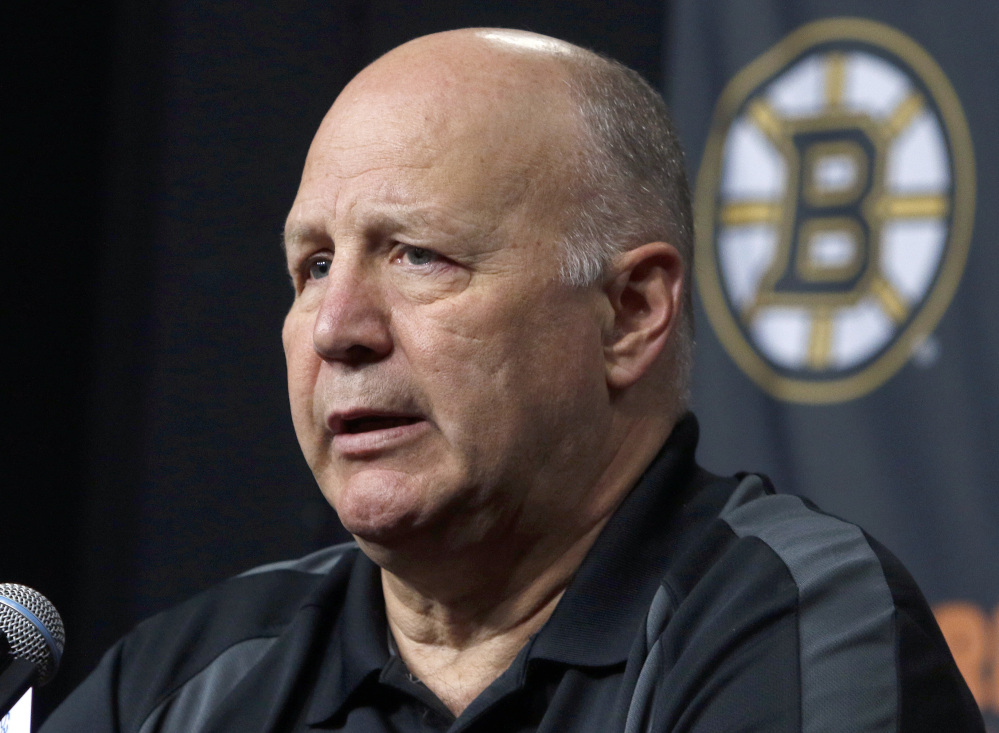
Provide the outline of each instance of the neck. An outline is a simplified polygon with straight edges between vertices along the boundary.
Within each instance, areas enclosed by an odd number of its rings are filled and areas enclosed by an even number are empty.
[[[391,558],[381,554],[382,580],[388,622],[399,652],[408,667],[456,716],[509,666],[531,636],[540,630],[550,617],[579,566],[625,495],[647,466],[669,433],[658,416],[654,422],[632,421],[619,445],[627,447],[606,464],[599,480],[560,511],[544,511],[544,521],[527,532],[523,523],[498,522],[497,530],[469,547],[421,547],[417,553],[393,553]]]
[[[511,577],[498,561],[470,576],[477,578],[476,587],[460,594],[448,593],[442,599],[425,593],[391,572],[383,569],[382,580],[388,621],[400,655],[410,669],[456,716],[510,665],[531,636],[537,632],[550,617],[575,572],[606,522],[606,517],[573,542],[524,583]]]

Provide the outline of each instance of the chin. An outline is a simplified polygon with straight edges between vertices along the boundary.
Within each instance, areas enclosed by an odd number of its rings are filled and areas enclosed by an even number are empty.
[[[382,516],[374,517],[360,517],[344,514],[339,514],[341,523],[360,545],[364,547],[375,546],[389,547],[399,545],[405,542],[406,538],[412,536],[415,530],[414,522],[408,521],[408,517],[400,518],[396,517],[390,518]]]
[[[402,541],[415,531],[425,510],[426,498],[420,490],[412,485],[412,477],[389,471],[365,471],[346,480],[334,491],[324,493],[335,509],[344,528],[363,545],[373,544],[386,545]]]

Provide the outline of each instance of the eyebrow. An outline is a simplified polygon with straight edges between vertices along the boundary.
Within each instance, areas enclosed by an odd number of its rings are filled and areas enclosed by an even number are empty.
[[[304,226],[296,225],[289,229],[282,230],[281,243],[282,251],[287,254],[289,248],[300,246],[303,242],[319,240],[319,239],[330,240],[329,235],[324,231],[311,226]]]
[[[365,218],[362,227],[370,231],[394,232],[407,229],[433,229],[444,231],[452,228],[455,222],[444,216],[434,207],[422,207],[410,209],[403,206],[398,207],[389,205],[380,210],[373,211]],[[297,224],[283,230],[281,242],[283,250],[287,253],[288,249],[299,245],[304,242],[331,241],[329,233],[323,228],[305,224]]]

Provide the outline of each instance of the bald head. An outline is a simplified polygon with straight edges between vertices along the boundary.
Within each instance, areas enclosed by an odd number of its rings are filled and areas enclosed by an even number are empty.
[[[437,81],[492,77],[499,83],[505,80],[516,87],[533,80],[542,83],[553,74],[553,62],[582,58],[591,52],[560,40],[524,31],[504,29],[471,28],[436,33],[414,39],[386,53],[355,77],[351,85],[390,68],[399,71],[416,66],[430,65],[435,68],[437,79],[422,78],[427,85],[434,85]],[[517,75],[517,79],[511,78],[511,74]]]
[[[569,56],[585,52],[566,43],[528,33],[494,30],[460,30],[419,38],[387,53],[356,76],[339,96],[323,123],[316,139],[320,147],[312,152],[324,153],[323,140],[335,144],[338,130],[368,132],[369,142],[352,137],[349,148],[338,151],[340,161],[356,158],[360,164],[371,165],[371,154],[379,143],[390,139],[413,150],[425,150],[427,155],[467,155],[466,170],[489,165],[492,183],[510,206],[521,204],[544,213],[554,228],[565,225],[561,213],[568,208],[564,185],[585,149],[579,142],[586,134],[569,92],[569,71],[562,61]],[[310,163],[319,157],[310,153]]]
[[[305,174],[326,145],[337,144],[336,128],[366,131],[336,152],[342,165],[377,166],[370,153],[388,138],[396,146],[426,153],[428,166],[433,156],[471,155],[465,169],[489,167],[496,195],[508,210],[517,209],[545,225],[562,244],[561,278],[581,288],[600,282],[616,256],[649,241],[666,241],[679,251],[689,274],[692,255],[690,206],[681,153],[661,99],[639,75],[617,63],[569,43],[527,32],[497,29],[463,29],[418,38],[390,51],[361,72],[343,91],[321,125]],[[692,311],[689,288],[685,286],[684,309],[667,352],[669,390],[685,405],[692,339]],[[460,190],[465,183],[453,179],[449,185]]]
[[[406,91],[440,100],[453,99],[453,95],[472,100],[491,99],[510,103],[519,98],[526,102],[538,101],[537,95],[565,97],[567,80],[571,73],[571,62],[592,54],[585,50],[559,40],[521,31],[497,29],[463,29],[420,37],[391,50],[358,74],[341,95],[350,99],[354,93],[377,92],[381,90]]]

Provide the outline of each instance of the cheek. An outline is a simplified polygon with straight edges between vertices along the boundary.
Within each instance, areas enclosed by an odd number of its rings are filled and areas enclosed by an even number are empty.
[[[441,389],[453,389],[455,402],[468,399],[472,390],[486,387],[498,374],[498,370],[504,369],[509,356],[508,342],[512,340],[511,324],[498,309],[492,309],[485,302],[460,305],[436,304],[417,309],[398,310],[393,317],[397,339],[396,347],[403,351],[415,377],[426,380]]]
[[[435,392],[435,409],[440,416],[477,417],[482,430],[490,432],[506,420],[521,421],[524,414],[563,410],[552,404],[576,398],[581,390],[594,388],[602,379],[601,353],[598,328],[583,310],[568,309],[561,303],[552,304],[523,293],[520,298],[510,298],[495,302],[482,301],[452,308],[427,308],[425,314],[412,313],[399,323],[399,332],[408,332],[407,356],[418,377],[429,380],[427,387]]]
[[[294,425],[301,443],[311,425],[312,403],[320,361],[312,345],[312,320],[292,312],[286,319],[282,332],[282,339],[286,360],[289,398]],[[302,449],[308,449],[303,441]]]

